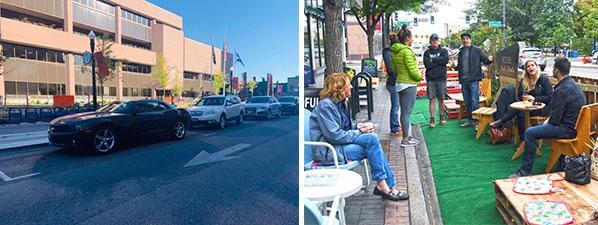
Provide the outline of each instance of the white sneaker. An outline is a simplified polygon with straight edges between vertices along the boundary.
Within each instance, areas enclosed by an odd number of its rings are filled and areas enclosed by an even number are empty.
[[[416,139],[412,137],[409,137],[407,141],[403,140],[402,141],[401,146],[405,147],[414,146],[418,145],[419,143],[420,142]]]

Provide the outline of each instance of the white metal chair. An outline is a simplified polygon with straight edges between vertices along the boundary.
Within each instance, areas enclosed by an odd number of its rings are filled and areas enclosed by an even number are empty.
[[[369,186],[370,182],[370,174],[368,166],[367,159],[356,161],[352,161],[345,164],[339,165],[338,158],[335,148],[331,144],[324,142],[314,142],[310,140],[309,131],[309,118],[311,114],[310,110],[304,109],[304,147],[304,170],[319,169],[330,169],[334,168],[352,170],[358,166],[363,164],[365,171],[365,187]],[[311,146],[323,146],[328,148],[333,154],[334,162],[334,166],[330,165],[329,166],[315,165],[314,163]]]
[[[307,199],[304,199],[304,225],[339,225],[340,221],[336,217],[339,208],[340,196],[335,196],[335,197],[330,208],[330,212],[327,216],[323,216],[318,208],[314,203]]]

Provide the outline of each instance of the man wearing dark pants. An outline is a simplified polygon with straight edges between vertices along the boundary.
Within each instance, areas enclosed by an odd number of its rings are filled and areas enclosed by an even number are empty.
[[[459,75],[459,82],[460,82],[464,100],[468,114],[468,121],[460,125],[462,127],[467,127],[476,125],[476,122],[471,117],[471,113],[479,108],[479,94],[480,96],[479,83],[483,77],[481,69],[481,64],[482,62],[487,65],[491,64],[493,60],[491,55],[487,56],[476,46],[472,45],[471,40],[471,35],[468,33],[461,34],[462,46],[458,55],[458,63],[457,68]]]
[[[448,62],[448,53],[446,49],[442,48],[437,34],[432,34],[430,37],[430,46],[424,53],[424,63],[426,70],[427,92],[429,99],[429,108],[430,118],[429,127],[434,128],[436,124],[435,121],[435,100],[438,99],[440,125],[444,125],[446,122],[446,110],[443,101],[446,93],[447,70],[446,66]]]
[[[571,64],[565,57],[556,57],[552,76],[559,81],[553,92],[553,97],[550,103],[542,110],[542,114],[550,117],[547,122],[541,125],[528,128],[525,132],[525,151],[523,155],[522,164],[520,168],[508,178],[531,175],[533,165],[535,158],[535,153],[537,146],[537,140],[542,139],[568,139],[576,137],[576,133],[575,126],[582,106],[586,104],[585,95],[577,84],[569,75]],[[558,163],[562,165],[562,156]]]

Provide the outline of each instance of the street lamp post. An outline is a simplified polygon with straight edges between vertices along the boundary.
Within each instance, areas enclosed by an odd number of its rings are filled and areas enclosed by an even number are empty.
[[[90,40],[90,46],[92,58],[91,66],[92,82],[93,106],[94,110],[97,110],[98,106],[97,101],[97,89],[96,85],[95,66],[95,58],[94,54],[95,42],[95,37],[96,37],[93,31],[90,31],[90,32],[88,36]]]

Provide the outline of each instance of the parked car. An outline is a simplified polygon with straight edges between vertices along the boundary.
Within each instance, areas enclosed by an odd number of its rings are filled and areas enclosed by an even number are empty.
[[[296,115],[298,115],[299,107],[299,98],[296,96],[282,96],[284,97],[279,97],[278,100],[279,101],[281,105],[281,109],[283,114]]]
[[[426,50],[426,46],[424,44],[418,43],[413,43],[412,47],[413,51],[414,52],[416,56],[422,56],[425,50]]]
[[[242,123],[244,115],[244,103],[242,103],[239,97],[235,95],[229,95],[225,96],[208,96],[201,99],[193,106],[187,109],[191,116],[192,125],[203,124],[214,125],[221,129],[225,128],[228,121],[234,120],[238,124]]]
[[[541,49],[537,48],[524,48],[520,50],[519,63],[518,62],[519,68],[524,69],[523,67],[525,62],[531,59],[536,61],[542,72],[543,71],[545,70],[546,64],[545,56]]]
[[[593,55],[592,57],[592,61],[597,64],[598,64],[598,51],[596,51]]]
[[[116,149],[121,142],[127,140],[131,140],[143,136],[165,134],[176,140],[184,139],[190,117],[188,113],[183,109],[178,109],[172,105],[159,100],[145,99],[124,102],[116,101],[93,112],[80,113],[60,117],[51,121],[48,133],[48,138],[51,145],[60,146],[65,148],[74,149],[82,147],[89,148],[97,153],[108,153]]]
[[[245,116],[251,116],[262,117],[268,120],[272,118],[273,115],[277,115],[279,118],[282,114],[281,105],[276,98],[269,96],[253,96],[248,102],[245,106]]]

